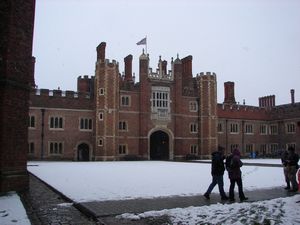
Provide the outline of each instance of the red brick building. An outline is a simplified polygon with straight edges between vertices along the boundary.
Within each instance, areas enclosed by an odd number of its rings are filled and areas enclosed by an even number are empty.
[[[132,72],[132,54],[124,58],[125,65],[124,72],[121,76],[118,63],[114,60],[110,61],[105,58],[106,43],[101,43],[97,48],[97,56],[95,76],[78,77],[78,83],[77,92],[56,90],[50,91],[45,89],[32,91],[30,100],[29,143],[29,156],[33,159],[41,159],[54,160],[58,159],[79,160],[119,160],[125,158],[131,158],[175,160],[190,157],[209,157],[211,152],[217,149],[218,145],[225,147],[228,151],[234,147],[239,147],[245,155],[256,150],[265,154],[293,144],[299,150],[300,103],[293,103],[282,106],[275,106],[275,102],[269,102],[270,97],[261,98],[260,107],[247,106],[237,104],[234,99],[234,82],[225,82],[225,99],[223,104],[217,104],[216,77],[214,73],[200,73],[193,77],[192,68],[192,56],[188,56],[182,59],[171,60],[169,68],[166,61],[159,59],[156,71],[149,67],[149,56],[143,52],[139,59],[139,82],[135,82],[135,78]],[[290,132],[285,133],[287,127]]]

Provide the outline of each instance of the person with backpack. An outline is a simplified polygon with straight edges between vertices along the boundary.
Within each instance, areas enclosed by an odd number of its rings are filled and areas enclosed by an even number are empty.
[[[247,199],[249,198],[245,197],[243,190],[242,177],[242,173],[240,167],[242,167],[243,164],[240,158],[240,152],[238,149],[234,149],[231,155],[227,156],[226,161],[226,169],[227,169],[230,181],[229,196],[229,200],[231,201],[235,201],[234,194],[235,183],[237,183],[238,187],[239,197],[241,201],[249,200]]]
[[[297,171],[299,167],[298,165],[299,157],[299,156],[295,151],[294,147],[290,146],[288,149],[287,163],[287,167],[289,180],[290,180],[292,185],[292,190],[291,188],[290,192],[297,192],[298,190],[298,184],[296,178]]]
[[[225,193],[224,190],[224,184],[223,177],[225,169],[224,162],[225,157],[224,154],[224,148],[220,147],[219,146],[218,150],[212,153],[211,173],[212,177],[212,181],[204,195],[204,196],[206,199],[210,199],[210,194],[215,186],[218,184],[219,190],[220,195],[222,200],[228,200],[228,198]]]
[[[289,173],[288,168],[288,150],[284,150],[281,156],[281,160],[283,168],[285,180],[287,185],[285,188],[286,190],[290,190],[291,184],[290,186],[290,181],[288,171]]]

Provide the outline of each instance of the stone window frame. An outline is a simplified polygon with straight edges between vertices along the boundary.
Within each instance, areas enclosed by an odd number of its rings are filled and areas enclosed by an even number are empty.
[[[105,88],[99,88],[99,93],[98,91],[99,96],[104,96],[105,94]]]
[[[49,126],[49,130],[64,130],[65,118],[63,116],[59,115],[49,115],[49,121],[48,119]]]
[[[296,149],[296,143],[294,142],[290,143],[286,143],[286,149],[287,151],[289,147],[294,147],[292,148]]]
[[[33,155],[35,152],[35,142],[33,141],[29,141],[28,144],[28,153],[29,155]]]
[[[129,95],[121,95],[120,98],[120,105],[123,107],[131,107],[131,96]]]
[[[270,124],[269,128],[270,134],[271,135],[278,135],[278,124]]]
[[[104,112],[100,112],[99,111],[98,116],[99,121],[103,121],[104,119]]]
[[[196,144],[191,144],[190,147],[190,154],[194,155],[198,155],[198,145]]]
[[[287,122],[285,125],[286,134],[295,134],[296,132],[296,126],[295,122]]]
[[[245,131],[245,134],[249,135],[253,135],[254,133],[254,125],[251,123],[245,123],[244,127]]]
[[[127,151],[128,147],[127,144],[119,144],[118,149],[118,155],[126,155],[128,150]]]
[[[264,123],[265,124],[260,124],[259,130],[259,134],[262,135],[267,135],[268,133],[268,125]]]
[[[62,141],[48,141],[48,154],[51,156],[62,156],[64,153],[64,142]]]
[[[119,127],[118,125],[119,131],[128,131],[128,122],[126,120],[122,120],[120,121],[119,122]]]
[[[34,114],[30,114],[28,120],[28,128],[31,129],[36,129],[36,115]]]
[[[224,123],[219,121],[217,125],[217,132],[220,133],[224,133]]]
[[[250,153],[254,151],[254,149],[255,145],[252,143],[247,143],[245,146],[245,151],[246,153]]]
[[[97,143],[99,144],[97,145],[102,147],[104,144],[104,140],[101,136],[99,139],[98,137],[98,142]]]
[[[152,86],[151,93],[151,100],[150,98],[151,104],[151,109],[152,113],[156,113],[161,110],[163,111],[167,110],[167,113],[170,113],[171,108],[170,103],[171,105],[171,98],[170,87],[158,86]]]
[[[190,132],[191,133],[193,134],[198,133],[198,124],[196,123],[191,123],[189,124]]]
[[[194,101],[189,101],[189,111],[192,112],[198,112],[198,103],[195,99]]]
[[[267,144],[260,144],[260,149],[259,150],[260,154],[264,154],[262,153],[266,154],[268,151],[268,149]]]
[[[235,122],[231,122],[230,125],[229,129],[230,127],[230,134],[239,134],[239,123]]]
[[[273,154],[273,153],[278,151],[279,149],[279,144],[277,143],[271,143],[269,144],[268,153]]]
[[[93,119],[89,117],[80,117],[79,120],[79,130],[82,131],[92,131],[93,129]]]

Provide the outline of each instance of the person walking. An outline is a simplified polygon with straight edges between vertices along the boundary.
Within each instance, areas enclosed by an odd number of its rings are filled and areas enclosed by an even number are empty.
[[[298,168],[299,155],[296,153],[294,147],[290,146],[288,149],[287,166],[289,180],[291,181],[292,187],[291,192],[297,192],[298,190],[298,184],[296,178],[296,176]]]
[[[224,162],[225,157],[224,154],[224,148],[220,147],[219,146],[218,150],[212,153],[211,173],[212,177],[212,181],[204,195],[204,196],[206,199],[210,199],[210,194],[216,185],[218,184],[219,191],[222,200],[228,200],[228,198],[225,193],[224,190],[224,184],[223,177],[225,169]]]
[[[226,169],[227,169],[230,181],[229,196],[229,200],[231,201],[235,201],[234,194],[235,183],[237,183],[238,187],[239,197],[241,201],[249,200],[247,199],[249,198],[245,197],[243,190],[242,177],[242,173],[240,167],[242,167],[243,164],[240,158],[240,152],[238,149],[234,149],[231,155],[227,157],[226,162]]]
[[[288,165],[287,167],[288,163],[287,161],[288,159],[288,150],[284,150],[281,156],[281,160],[283,168],[285,180],[287,185],[285,188],[286,190],[290,190],[290,181],[288,171]]]

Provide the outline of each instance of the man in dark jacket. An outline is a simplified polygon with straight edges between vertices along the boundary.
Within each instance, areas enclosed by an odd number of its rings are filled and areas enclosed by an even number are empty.
[[[298,184],[296,178],[296,176],[298,168],[299,155],[296,153],[294,147],[292,147],[292,146],[288,148],[287,166],[289,180],[290,180],[292,184],[292,189],[289,191],[293,192],[297,192],[298,190]]]
[[[290,190],[290,183],[288,171],[288,160],[287,162],[288,158],[288,150],[284,150],[284,151],[281,156],[281,160],[283,168],[285,180],[287,185],[285,188],[286,190]]]
[[[224,162],[225,157],[224,156],[224,150],[221,146],[220,148],[219,146],[218,151],[212,153],[212,160],[211,167],[212,181],[203,197],[207,198],[205,199],[210,199],[210,194],[214,187],[218,184],[219,190],[221,197],[222,200],[227,200],[228,198],[225,193],[224,190],[224,186],[223,177],[225,169]]]
[[[242,173],[240,167],[242,167],[243,164],[241,160],[240,159],[240,152],[238,149],[234,149],[231,155],[228,157],[230,161],[230,162],[225,163],[228,165],[227,168],[230,181],[229,197],[230,201],[235,201],[234,197],[234,193],[235,183],[237,183],[238,187],[239,197],[241,201],[247,200],[249,198],[245,197],[243,190],[242,177]]]

